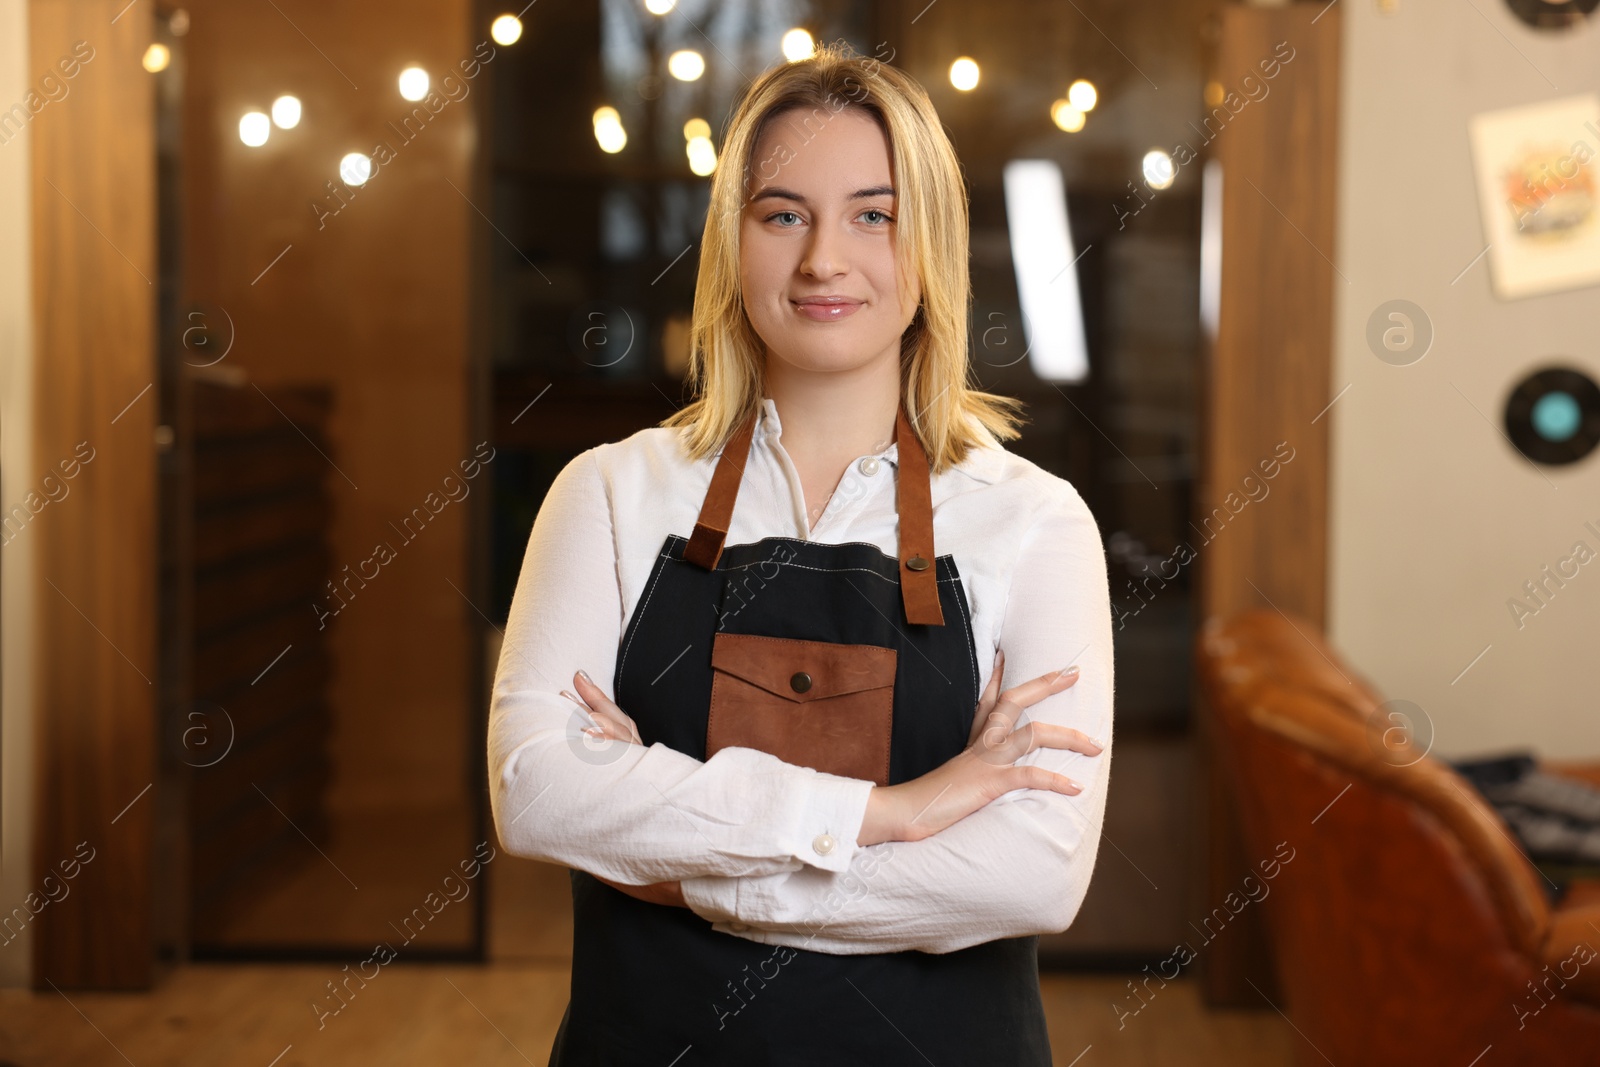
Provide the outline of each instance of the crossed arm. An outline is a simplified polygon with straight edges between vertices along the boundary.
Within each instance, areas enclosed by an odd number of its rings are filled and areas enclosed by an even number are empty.
[[[1082,903],[1097,852],[1108,780],[1113,686],[1109,597],[1098,530],[1087,508],[1066,483],[1043,504],[1022,545],[999,639],[1010,683],[1077,663],[1083,672],[1077,684],[1026,709],[1023,719],[1070,725],[1106,742],[1098,757],[1044,747],[1020,759],[1074,777],[1085,789],[1073,796],[1033,789],[1016,789],[925,840],[856,846],[871,783],[812,772],[751,749],[726,749],[704,763],[671,749],[592,739],[581,732],[594,723],[580,705],[558,694],[578,666],[603,679],[612,671],[621,621],[608,508],[594,455],[586,453],[563,470],[537,519],[507,629],[491,716],[491,770],[497,826],[509,851],[581,868],[643,898],[690,907],[721,930],[747,939],[842,954],[913,950],[946,952],[998,938],[1064,930]],[[815,833],[830,832],[840,845],[826,857],[808,849]]]
[[[730,747],[704,762],[660,743],[647,746],[593,741],[581,732],[594,721],[560,691],[579,667],[604,680],[613,673],[623,619],[607,485],[596,460],[602,445],[575,458],[558,474],[535,521],[506,628],[491,701],[488,748],[492,808],[497,829],[508,852],[584,870],[617,883],[640,885],[698,877],[763,875],[796,870],[809,863],[833,872],[848,869],[873,783],[820,773],[752,749]],[[825,856],[811,852],[811,842],[820,833],[830,833],[841,845]]]

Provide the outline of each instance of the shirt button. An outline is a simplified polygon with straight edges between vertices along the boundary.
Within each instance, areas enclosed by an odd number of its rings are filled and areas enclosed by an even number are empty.
[[[858,468],[863,475],[870,477],[876,474],[879,467],[879,461],[877,457],[865,457],[858,463]]]
[[[821,855],[827,855],[832,852],[835,844],[835,840],[831,835],[824,833],[816,837],[813,841],[813,847],[814,851]]]

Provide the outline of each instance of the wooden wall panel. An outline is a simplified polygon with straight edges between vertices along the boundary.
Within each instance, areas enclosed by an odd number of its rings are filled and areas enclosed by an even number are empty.
[[[35,988],[141,988],[151,978],[151,856],[156,766],[155,497],[155,368],[154,98],[140,59],[149,41],[149,5],[124,10],[128,0],[33,0],[30,7],[33,83],[55,97],[32,117],[35,335],[35,461],[38,479],[66,474],[62,462],[78,463],[68,494],[42,508],[21,535],[35,537],[38,660],[34,709],[39,760],[34,882],[71,871],[70,892],[42,908],[32,921]]]
[[[1329,450],[1327,408],[1337,391],[1330,388],[1333,290],[1343,282],[1334,265],[1340,14],[1336,6],[1307,3],[1273,8],[1226,6],[1216,79],[1238,95],[1214,136],[1223,184],[1221,309],[1216,339],[1205,378],[1203,452],[1196,523],[1221,506],[1225,519],[1201,553],[1201,617],[1225,616],[1247,608],[1269,605],[1323,623],[1326,609]],[[1249,912],[1207,952],[1203,966],[1207,997],[1214,1003],[1262,1007],[1262,993],[1274,989],[1260,914]],[[1208,786],[1210,834],[1206,908],[1224,899],[1259,858],[1242,855],[1227,783],[1211,773]],[[1294,450],[1272,481],[1270,495],[1233,513],[1243,479],[1274,458],[1282,442]],[[1236,103],[1254,90],[1242,79],[1251,74],[1271,91],[1258,100]],[[1264,82],[1262,61],[1280,63],[1276,76]],[[1214,741],[1207,712],[1200,716],[1208,748]]]
[[[493,204],[475,188],[476,111],[502,49],[489,42],[487,20],[475,20],[466,0],[403,0],[392,4],[235,3],[230,0],[191,0],[191,29],[183,40],[184,86],[183,145],[185,299],[227,311],[237,339],[221,367],[242,371],[270,398],[297,384],[327,385],[333,390],[328,473],[334,512],[332,572],[355,573],[387,542],[398,556],[327,624],[333,660],[334,774],[329,804],[336,810],[465,807],[480,754],[468,745],[481,619],[462,593],[485,605],[469,578],[470,504],[453,501],[410,543],[395,528],[475,452],[469,393],[476,374],[469,352],[470,241],[480,230],[500,242],[478,211],[493,216]],[[264,147],[245,147],[237,134],[241,114],[268,107],[280,93],[296,93],[305,110],[297,128],[273,130]],[[434,108],[401,99],[396,76],[411,63],[431,72]],[[370,181],[353,189],[340,182],[339,161],[349,152],[374,153],[386,145]],[[303,606],[307,618],[340,605],[327,595]],[[487,500],[493,464],[466,488]],[[263,665],[279,650],[263,648]]]
[[[1215,139],[1223,176],[1222,300],[1217,338],[1211,360],[1200,508],[1216,506],[1285,441],[1294,449],[1294,457],[1273,484],[1270,500],[1231,521],[1207,552],[1201,599],[1208,617],[1272,603],[1320,621],[1326,610],[1328,419],[1318,417],[1330,402],[1333,286],[1342,283],[1331,260],[1334,251],[1339,11],[1331,8],[1313,25],[1321,7],[1297,4],[1275,9],[1226,7],[1218,80],[1231,87],[1283,42],[1295,50],[1264,100],[1246,107]]]

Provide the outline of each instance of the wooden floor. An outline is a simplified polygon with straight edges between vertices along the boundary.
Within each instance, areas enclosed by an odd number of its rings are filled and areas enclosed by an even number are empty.
[[[497,963],[486,966],[403,964],[386,965],[337,1015],[320,1018],[311,1005],[340,972],[334,965],[189,965],[174,970],[149,995],[0,991],[0,1061],[20,1067],[70,1067],[129,1063],[142,1067],[201,1065],[208,1067],[382,1064],[388,1067],[472,1064],[476,1067],[544,1067],[566,1002],[569,975],[566,965]],[[1195,983],[1180,980],[1167,986],[1120,1030],[1110,1005],[1126,996],[1125,978],[1044,975],[1042,981],[1056,1066],[1289,1067],[1296,1034],[1274,1011],[1210,1013],[1200,1008]]]
[[[350,978],[348,1001],[340,1010],[328,987],[357,972],[360,954],[345,964],[189,964],[166,970],[150,994],[0,990],[0,1067],[73,1067],[105,1064],[282,1067],[301,1065],[452,1065],[544,1067],[568,999],[572,929],[568,871],[500,853],[486,866],[487,916],[489,965],[428,964],[400,958],[381,967],[364,985]],[[1196,983],[1183,978],[1156,990],[1139,1011],[1126,976],[1067,975],[1047,971],[1040,976],[1057,1067],[1170,1067],[1290,1067],[1300,1038],[1275,1010],[1211,1012],[1201,1006]],[[394,939],[380,918],[348,916],[340,941]],[[349,894],[348,886],[335,881],[330,892]]]
[[[287,851],[300,853],[297,864],[279,862],[244,893],[236,893],[197,926],[195,943],[209,953],[309,945],[366,947],[379,934],[406,946],[458,952],[470,951],[473,940],[471,909],[448,905],[435,912],[417,908],[429,893],[461,895],[460,877],[447,888],[441,884],[443,876],[457,874],[459,861],[473,857],[475,844],[468,812],[463,808],[340,813],[332,821],[330,840],[317,848],[298,838],[290,840]]]

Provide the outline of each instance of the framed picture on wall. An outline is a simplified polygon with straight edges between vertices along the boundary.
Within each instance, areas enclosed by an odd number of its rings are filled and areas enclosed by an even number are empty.
[[[1588,94],[1482,113],[1469,120],[1469,133],[1476,171],[1495,296],[1507,299],[1600,284],[1600,94]]]

